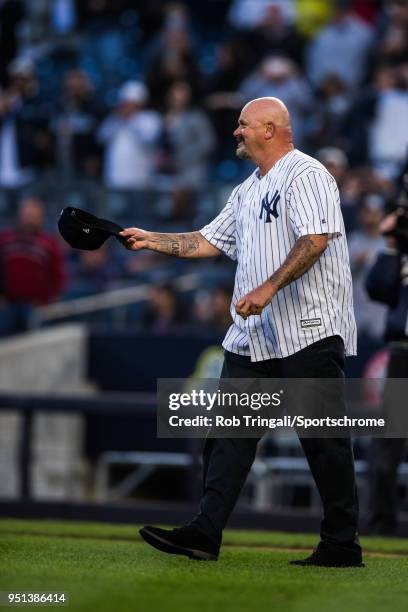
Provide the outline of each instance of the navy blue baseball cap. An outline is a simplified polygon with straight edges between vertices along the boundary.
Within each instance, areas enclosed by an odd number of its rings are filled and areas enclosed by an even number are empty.
[[[58,222],[58,228],[65,241],[73,248],[87,250],[96,250],[102,246],[109,237],[114,236],[124,243],[125,239],[121,237],[119,233],[124,229],[121,226],[109,220],[99,218],[92,214],[77,208],[71,207],[66,207],[61,212]]]

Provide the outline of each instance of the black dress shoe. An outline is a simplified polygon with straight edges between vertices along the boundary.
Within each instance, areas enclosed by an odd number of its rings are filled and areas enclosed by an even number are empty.
[[[320,542],[317,548],[310,556],[302,560],[296,560],[290,561],[290,564],[304,566],[337,567],[366,567],[362,561],[361,551],[331,545],[324,542]]]
[[[143,539],[152,546],[166,553],[183,555],[192,559],[203,560],[217,560],[219,552],[219,545],[214,542],[206,535],[193,527],[189,526],[167,530],[152,526],[144,526],[139,532]]]

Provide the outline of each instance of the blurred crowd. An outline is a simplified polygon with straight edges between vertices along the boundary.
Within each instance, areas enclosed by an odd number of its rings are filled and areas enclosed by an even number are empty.
[[[378,227],[401,184],[408,148],[408,0],[216,0],[200,3],[189,0],[182,2],[114,0],[39,0],[33,3],[16,0],[0,0],[0,86],[0,189],[16,191],[46,176],[103,182],[107,189],[134,190],[168,189],[172,194],[171,221],[191,219],[196,200],[209,184],[236,183],[247,175],[249,166],[236,160],[233,133],[241,106],[254,97],[275,96],[282,99],[291,111],[296,146],[324,163],[338,182],[349,241],[355,292],[355,308],[360,334],[379,341],[383,332],[385,307],[369,301],[364,286],[368,269],[385,243]],[[0,255],[3,265],[3,302],[39,305],[68,294],[72,297],[82,284],[88,293],[106,290],[122,279],[157,266],[148,253],[134,264],[125,256],[112,257],[108,246],[96,253],[64,254],[60,242],[45,232],[46,209],[40,201],[27,197],[19,206],[14,227],[0,234]],[[228,284],[222,280],[200,291],[186,310],[172,284],[156,282],[141,318],[143,326],[159,331],[198,322],[205,328],[222,328],[228,324]],[[41,276],[35,283],[22,283],[37,289],[31,295],[13,286],[15,260],[20,257]],[[209,304],[217,304],[217,313],[209,317]]]

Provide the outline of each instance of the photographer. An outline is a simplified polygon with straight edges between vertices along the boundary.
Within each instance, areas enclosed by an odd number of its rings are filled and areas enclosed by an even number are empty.
[[[408,195],[407,191],[408,175],[405,175],[405,187],[397,202],[397,209],[383,219],[379,229],[387,240],[387,248],[379,254],[367,277],[366,286],[370,298],[387,305],[388,309],[385,336],[390,352],[390,359],[387,372],[387,379],[408,377]],[[370,452],[370,529],[373,533],[385,535],[394,533],[397,525],[397,483],[398,465],[403,460],[406,438],[374,438],[371,443]],[[390,412],[390,407],[384,401],[384,412]]]

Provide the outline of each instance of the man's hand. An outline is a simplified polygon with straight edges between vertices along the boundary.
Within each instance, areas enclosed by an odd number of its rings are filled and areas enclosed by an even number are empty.
[[[134,228],[128,228],[119,233],[125,239],[124,243],[127,249],[134,251],[140,250],[144,248],[148,248],[149,244],[149,237],[150,233],[144,230],[138,228],[132,227]]]
[[[255,315],[260,315],[265,307],[265,306],[269,304],[277,291],[277,290],[269,280],[264,283],[247,294],[240,299],[235,308],[238,315],[239,315],[246,320],[248,316]]]
[[[133,251],[137,251],[145,248],[154,251],[171,256],[185,258],[197,258],[216,257],[220,255],[220,251],[203,237],[200,232],[193,232],[177,234],[175,233],[160,233],[147,231],[137,228],[127,228],[119,234],[124,240],[125,247]]]

